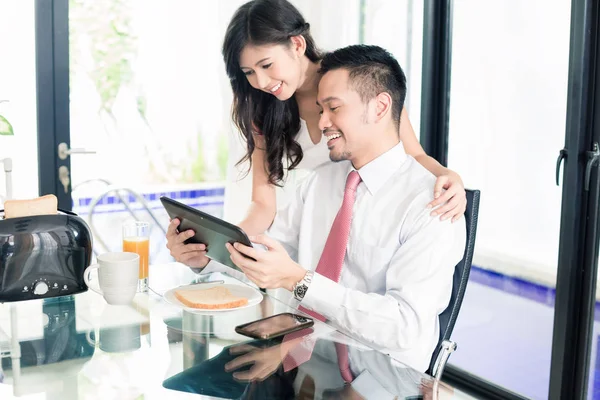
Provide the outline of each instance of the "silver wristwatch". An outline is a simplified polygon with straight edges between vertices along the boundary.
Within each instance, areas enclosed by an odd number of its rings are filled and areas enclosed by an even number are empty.
[[[302,301],[309,287],[313,277],[314,271],[307,271],[303,279],[298,282],[294,285],[293,292],[294,296],[298,301]]]

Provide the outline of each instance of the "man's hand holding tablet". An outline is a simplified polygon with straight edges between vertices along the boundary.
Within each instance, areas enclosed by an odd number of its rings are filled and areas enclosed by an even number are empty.
[[[171,256],[173,256],[175,260],[196,269],[203,268],[207,265],[210,260],[206,254],[206,245],[201,243],[186,243],[186,241],[194,236],[195,232],[191,229],[181,232],[178,230],[180,223],[179,219],[173,218],[170,222],[166,233],[167,243],[167,247],[170,251]]]

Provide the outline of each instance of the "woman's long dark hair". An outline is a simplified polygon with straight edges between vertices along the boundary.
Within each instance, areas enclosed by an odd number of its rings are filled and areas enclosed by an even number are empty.
[[[251,156],[255,148],[253,133],[260,132],[264,137],[266,144],[266,161],[270,184],[280,185],[284,177],[284,156],[289,162],[288,170],[296,167],[302,159],[303,155],[301,147],[295,139],[300,129],[300,116],[297,102],[294,96],[285,101],[278,100],[275,96],[253,88],[240,68],[240,55],[245,45],[290,45],[290,37],[302,35],[306,42],[306,55],[312,63],[318,61],[323,57],[314,42],[309,30],[309,25],[298,10],[286,0],[252,0],[240,7],[234,15],[227,29],[223,45],[222,53],[234,95],[232,114],[233,121],[247,142],[247,153],[237,164],[249,160],[251,166]]]

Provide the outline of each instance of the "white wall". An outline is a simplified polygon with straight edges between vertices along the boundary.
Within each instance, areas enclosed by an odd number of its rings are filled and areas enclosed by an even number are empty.
[[[7,157],[13,158],[13,198],[31,198],[37,196],[39,191],[38,178],[36,92],[35,55],[34,0],[17,1],[13,0],[0,0],[0,100],[10,100],[10,102],[0,104],[0,114],[6,117],[13,125],[15,136],[11,137],[0,136],[0,159]],[[5,196],[5,180],[4,173],[0,164],[0,195]],[[0,196],[0,203],[4,203]]]

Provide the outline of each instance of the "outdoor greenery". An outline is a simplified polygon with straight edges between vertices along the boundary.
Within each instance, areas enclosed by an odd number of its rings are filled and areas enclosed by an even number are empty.
[[[203,147],[203,142],[202,135],[198,133],[197,138],[197,152],[198,156],[193,160],[189,169],[185,173],[186,180],[201,182],[206,180],[206,166],[204,158],[201,152]]]
[[[227,175],[227,171],[229,152],[229,146],[227,137],[227,133],[221,133],[219,136],[217,159],[218,164],[221,178],[225,179]]]
[[[119,132],[119,121],[114,117],[113,108],[120,90],[125,87],[135,94],[136,109],[141,119],[151,134],[144,136],[140,144],[145,148],[148,160],[148,171],[154,183],[173,182],[201,182],[207,179],[220,180],[225,179],[228,152],[226,135],[221,135],[218,140],[218,168],[219,176],[208,176],[204,159],[202,134],[198,133],[197,146],[194,153],[185,158],[189,164],[189,168],[183,168],[179,165],[172,165],[173,155],[164,154],[156,137],[166,134],[155,131],[147,118],[147,106],[148,100],[144,93],[143,82],[136,82],[133,65],[136,61],[139,40],[134,29],[134,11],[131,0],[105,0],[101,1],[79,0],[69,0],[70,58],[71,84],[74,80],[74,73],[84,71],[92,81],[100,100],[99,115],[110,117],[101,119],[104,123],[108,136],[110,126]],[[163,158],[157,162],[157,157]]]
[[[121,87],[130,84],[133,80],[133,74],[132,63],[136,57],[137,39],[134,34],[132,26],[132,11],[126,0],[95,1],[81,0],[70,0],[69,7],[70,51],[72,65],[78,65],[79,55],[75,38],[87,37],[89,42],[87,46],[94,62],[89,75],[93,80],[101,100],[101,110],[111,115],[114,102]]]
[[[0,136],[10,136],[14,135],[14,131],[12,126],[8,120],[2,115],[0,113]],[[6,102],[6,100],[2,100],[1,102],[0,100],[0,104]]]

